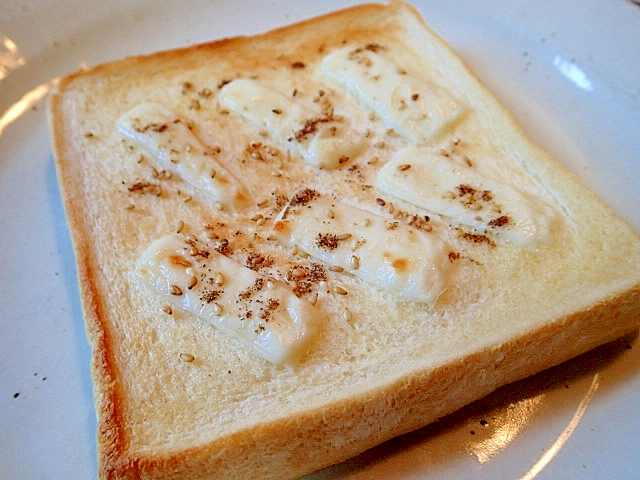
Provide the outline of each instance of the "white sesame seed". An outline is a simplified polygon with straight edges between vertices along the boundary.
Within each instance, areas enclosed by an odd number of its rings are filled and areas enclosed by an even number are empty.
[[[334,286],[333,289],[333,293],[340,295],[347,295],[348,293],[345,289],[339,286]]]
[[[189,363],[193,362],[195,359],[194,355],[187,353],[181,353],[180,356],[181,359],[186,362]]]

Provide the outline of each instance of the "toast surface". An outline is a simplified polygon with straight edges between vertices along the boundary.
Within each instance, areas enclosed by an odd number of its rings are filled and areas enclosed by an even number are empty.
[[[64,78],[50,100],[52,134],[59,176],[75,248],[88,336],[92,345],[101,475],[107,477],[243,478],[281,478],[284,471],[292,478],[346,459],[389,438],[416,429],[508,383],[554,365],[637,328],[640,321],[640,242],[636,234],[554,160],[527,140],[504,109],[407,4],[393,2],[388,5],[363,5],[250,38],[237,38],[108,64]],[[250,346],[167,302],[142,285],[139,262],[154,241],[173,235],[210,257],[215,252],[288,289],[321,313],[297,359],[284,366],[264,359]],[[308,246],[292,227],[308,220],[302,208],[318,204],[317,196],[335,203],[321,213],[360,212],[384,222],[386,235],[408,228],[432,249],[412,252],[434,272],[422,297],[396,283],[360,276],[353,264],[339,265],[331,248]],[[340,75],[346,62],[334,53],[344,52],[348,62],[396,67],[394,74],[428,84],[428,92],[411,91],[399,102],[431,102],[440,120],[415,134],[401,115],[388,115]],[[246,98],[231,89],[239,86],[269,97],[274,91],[312,114],[282,138],[273,124],[255,125],[234,100]],[[207,153],[206,173],[241,187],[229,195],[199,184],[185,156],[186,146]],[[450,189],[424,198],[409,175],[441,185],[427,171],[443,165],[456,172]],[[345,151],[336,157],[310,148],[308,143],[324,125],[334,127]],[[151,145],[178,126],[183,125],[179,156],[167,161]],[[277,104],[268,112],[279,118],[288,112]],[[516,197],[533,210],[508,202]],[[515,213],[525,211],[526,221],[519,222]],[[347,80],[359,71],[347,68]],[[353,245],[353,256],[366,260]]]

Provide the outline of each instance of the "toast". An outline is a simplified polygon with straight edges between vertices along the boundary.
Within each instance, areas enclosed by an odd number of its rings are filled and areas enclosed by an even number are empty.
[[[240,37],[113,62],[66,76],[49,98],[49,120],[57,170],[77,261],[80,292],[92,355],[100,478],[294,478],[345,460],[391,438],[429,424],[506,384],[539,372],[637,329],[640,324],[640,237],[556,160],[526,138],[512,117],[410,5],[393,0],[388,5],[364,4],[251,37]]]

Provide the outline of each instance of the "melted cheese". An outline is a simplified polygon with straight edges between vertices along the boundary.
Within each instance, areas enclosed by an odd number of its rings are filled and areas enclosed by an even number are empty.
[[[265,279],[252,270],[214,251],[207,250],[205,256],[199,246],[176,234],[163,237],[151,244],[141,257],[137,266],[137,274],[140,282],[164,304],[193,315],[210,323],[225,334],[252,348],[260,357],[277,364],[293,364],[304,354],[318,327],[321,317],[321,312],[308,302],[297,297],[285,286]]]
[[[408,73],[399,65],[383,56],[379,49],[355,48],[351,46],[339,49],[330,53],[323,59],[320,70],[322,74],[335,81],[353,95],[364,107],[368,108],[378,116],[387,128],[393,130],[413,144],[429,143],[457,122],[464,112],[464,107],[447,92],[426,78]]]
[[[416,147],[399,150],[378,172],[376,186],[380,191],[409,203],[429,214],[435,213],[447,217],[455,223],[461,224],[483,232],[492,231],[507,240],[522,246],[534,245],[548,237],[554,216],[553,210],[541,200],[528,195],[514,187],[482,175],[475,169],[429,149]]]
[[[248,192],[239,180],[234,177],[218,162],[210,155],[205,154],[205,147],[185,123],[164,106],[154,103],[144,103],[137,106],[120,118],[118,125],[119,132],[140,147],[156,160],[162,168],[178,173],[184,180],[222,205],[232,210],[239,210],[247,205],[249,198]]]
[[[348,126],[345,119],[339,119],[330,114],[315,111],[287,96],[254,80],[240,79],[229,83],[222,88],[218,96],[221,107],[240,117],[253,128],[261,132],[266,132],[272,140],[300,155],[306,162],[319,168],[331,169],[340,167],[361,152],[365,145],[363,138]]]
[[[297,205],[293,203],[286,207],[274,223],[275,235],[283,245],[296,245],[299,249],[329,265],[341,267],[347,272],[373,285],[398,295],[404,299],[433,304],[443,290],[449,265],[447,244],[434,234],[416,229],[403,222],[398,222],[315,193],[309,202]]]

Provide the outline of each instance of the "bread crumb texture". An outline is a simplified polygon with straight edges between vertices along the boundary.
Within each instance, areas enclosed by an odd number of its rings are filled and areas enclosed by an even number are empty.
[[[76,252],[88,335],[92,344],[101,472],[104,477],[241,478],[291,478],[343,460],[389,438],[426,424],[510,381],[528,376],[639,326],[640,243],[636,234],[551,157],[525,139],[513,119],[408,5],[394,1],[387,5],[362,5],[254,37],[236,38],[102,65],[64,78],[50,99],[51,126],[58,171]],[[150,244],[169,235],[181,243],[165,269],[157,259],[140,266]],[[274,338],[291,327],[301,347],[290,354]],[[141,271],[158,273],[144,284]],[[247,288],[232,290],[245,277]]]

